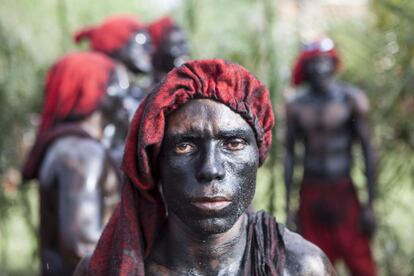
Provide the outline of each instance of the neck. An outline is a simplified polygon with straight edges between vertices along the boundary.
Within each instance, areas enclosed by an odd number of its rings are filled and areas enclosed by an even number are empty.
[[[242,214],[230,230],[224,233],[209,235],[202,235],[195,233],[182,223],[182,221],[173,214],[170,214],[168,219],[165,245],[167,245],[166,258],[168,266],[175,270],[188,269],[192,269],[192,271],[197,271],[204,275],[207,274],[217,274],[220,272],[227,274],[232,271],[237,272],[240,266],[246,244],[247,215]]]
[[[333,79],[329,79],[319,82],[310,82],[310,87],[313,93],[318,94],[324,94],[328,93],[331,89],[333,83]]]
[[[98,112],[94,112],[91,116],[84,120],[80,123],[80,127],[88,133],[92,137],[100,141],[103,135],[102,124],[102,116],[101,112],[97,111]]]

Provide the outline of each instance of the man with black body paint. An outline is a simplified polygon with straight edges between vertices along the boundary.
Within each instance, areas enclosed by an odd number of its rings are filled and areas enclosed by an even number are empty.
[[[290,199],[295,157],[295,144],[299,141],[304,144],[303,177],[300,194],[300,204],[298,216],[299,230],[304,237],[318,245],[325,252],[332,262],[343,258],[353,275],[376,275],[375,266],[369,246],[369,240],[375,231],[376,223],[373,208],[375,181],[375,169],[376,157],[371,141],[371,126],[369,120],[369,105],[365,94],[358,89],[335,81],[333,77],[339,66],[339,60],[332,41],[327,38],[305,45],[294,68],[293,83],[297,85],[304,83],[309,85],[307,90],[299,92],[290,99],[286,105],[287,121],[285,168],[286,202],[286,212],[288,219],[288,225],[292,224],[294,215],[290,209]],[[367,203],[361,207],[350,177],[352,164],[352,145],[355,140],[361,144],[364,159],[368,194]]]
[[[152,59],[154,70],[153,85],[155,85],[163,79],[170,70],[181,65],[189,59],[190,50],[186,33],[171,17],[166,16],[161,18],[154,22],[148,25],[148,30],[152,40],[154,48],[154,51]]]
[[[115,118],[104,116],[109,113],[106,109],[110,91],[123,89],[114,64],[111,59],[99,53],[81,52],[67,54],[54,64],[48,72],[45,84],[45,95],[41,120],[35,144],[27,159],[22,173],[25,180],[37,179],[39,183],[40,205],[40,245],[41,275],[46,276],[58,275],[60,276],[71,275],[80,259],[92,253],[106,223],[120,200],[120,181],[118,170],[101,141],[103,134],[103,126]]]

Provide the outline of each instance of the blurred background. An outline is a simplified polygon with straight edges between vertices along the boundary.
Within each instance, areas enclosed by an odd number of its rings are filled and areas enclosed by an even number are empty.
[[[271,155],[260,172],[254,206],[274,213],[284,223],[284,188],[282,178],[284,119],[283,102],[286,95],[294,92],[289,85],[291,65],[302,42],[327,35],[335,40],[343,61],[343,67],[339,78],[365,90],[370,100],[375,131],[375,141],[380,158],[378,181],[378,198],[374,206],[379,220],[379,229],[374,241],[374,253],[381,275],[414,275],[414,242],[412,236],[414,232],[414,61],[414,1],[410,0],[221,0],[156,0],[148,1],[138,0],[96,1],[68,0],[1,0],[0,16],[0,275],[36,275],[39,270],[37,247],[38,209],[37,185],[21,185],[19,168],[33,140],[43,95],[43,77],[48,67],[61,55],[76,48],[72,40],[72,33],[82,26],[100,22],[108,15],[123,13],[135,14],[141,21],[148,22],[168,13],[187,31],[193,58],[224,58],[242,64],[268,85],[272,94],[277,121]],[[353,174],[361,199],[365,199],[365,184],[360,149],[355,147],[355,160]]]

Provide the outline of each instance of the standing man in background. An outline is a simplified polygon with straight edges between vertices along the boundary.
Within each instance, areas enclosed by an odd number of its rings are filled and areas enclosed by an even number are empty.
[[[109,91],[122,90],[115,66],[111,59],[99,53],[83,52],[67,54],[51,67],[46,77],[42,116],[35,143],[27,159],[22,172],[25,181],[35,179],[39,181],[40,204],[40,247],[42,276],[71,275],[78,261],[85,256],[92,253],[104,227],[120,198],[120,179],[117,168],[102,143],[103,127],[111,118],[104,116],[111,113],[106,110],[111,104],[111,99],[108,95]]]
[[[332,39],[325,38],[306,45],[300,54],[294,67],[292,83],[296,86],[307,83],[308,87],[305,91],[298,92],[286,105],[287,124],[285,166],[286,210],[289,225],[294,217],[290,209],[290,201],[295,161],[295,144],[299,141],[304,144],[303,171],[303,179],[300,187],[299,230],[305,238],[319,246],[333,262],[339,259],[343,259],[353,275],[377,275],[369,243],[376,229],[376,221],[373,209],[373,205],[376,182],[376,157],[371,141],[371,127],[369,119],[369,105],[365,94],[358,89],[338,82],[333,78],[340,64]],[[367,202],[361,206],[351,179],[352,157],[352,147],[354,140],[361,144],[364,159],[368,196]]]

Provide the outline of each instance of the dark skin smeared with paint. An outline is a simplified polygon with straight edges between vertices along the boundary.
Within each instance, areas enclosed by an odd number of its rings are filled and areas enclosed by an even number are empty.
[[[301,141],[304,145],[304,179],[320,179],[330,181],[334,181],[345,177],[349,177],[352,165],[352,145],[355,139],[361,144],[365,165],[368,193],[368,201],[361,217],[361,228],[369,237],[374,233],[376,226],[375,217],[372,208],[372,203],[374,198],[375,178],[376,173],[375,168],[376,158],[374,149],[371,143],[371,127],[369,119],[369,106],[368,101],[364,93],[354,88],[334,82],[335,60],[327,56],[319,56],[306,61],[304,68],[304,76],[309,88],[306,92],[299,94],[288,102],[286,107],[287,117],[286,149],[285,164],[286,206],[286,212],[288,216],[288,225],[293,223],[293,215],[290,211],[290,194],[293,178],[293,173],[295,161],[295,143]]]
[[[142,73],[148,73],[152,71],[153,67],[152,68],[151,56],[153,52],[153,48],[150,35],[144,30],[140,30],[133,34],[126,44],[122,47],[111,54],[112,57],[120,62],[127,67],[129,71],[135,74]]]
[[[222,233],[230,229],[250,203],[254,195],[256,176],[256,171],[258,167],[258,150],[253,130],[240,116],[223,105],[218,105],[211,101],[195,101],[178,111],[168,118],[166,133],[163,143],[163,153],[160,160],[161,179],[164,196],[170,214],[174,214],[185,224],[190,226],[195,233],[202,233],[206,235]]]
[[[187,40],[187,36],[183,29],[177,26],[176,26],[169,29],[164,37],[160,42],[160,46],[158,50],[154,53],[153,59],[154,71],[154,75],[155,81],[161,81],[168,72],[174,68],[181,65],[189,59],[190,48]]]
[[[168,116],[161,155],[159,160],[160,180],[164,197],[168,211],[168,219],[150,256],[145,262],[147,275],[238,275],[243,264],[242,260],[246,245],[247,216],[245,212],[254,195],[259,158],[258,148],[253,130],[242,117],[223,104],[204,99],[190,101]],[[331,264],[319,249],[305,241],[301,237],[286,230],[284,236],[287,254],[286,275],[334,275]]]

